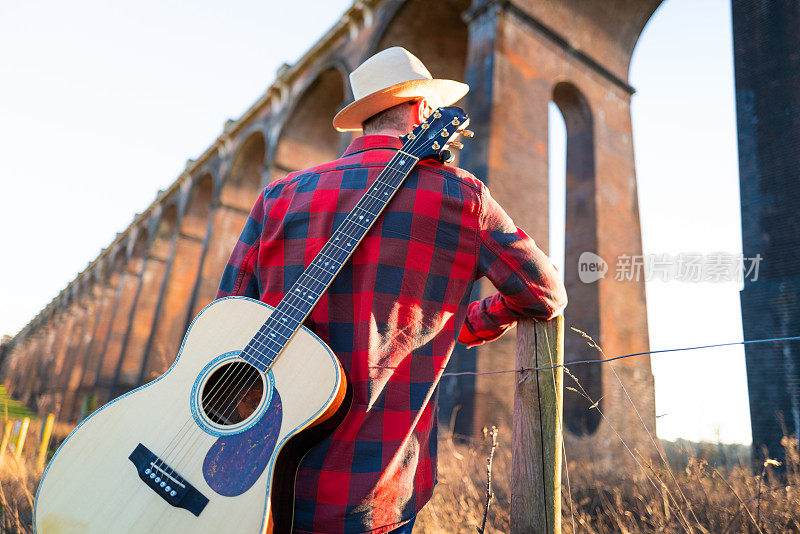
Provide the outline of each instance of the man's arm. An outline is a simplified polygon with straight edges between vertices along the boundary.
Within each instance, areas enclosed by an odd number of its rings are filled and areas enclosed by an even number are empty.
[[[263,192],[256,202],[246,222],[243,230],[234,248],[222,277],[216,299],[231,296],[244,296],[260,300],[260,282],[257,272],[257,266],[259,246],[259,240],[263,230],[264,213]]]
[[[466,320],[457,340],[470,346],[475,346],[498,338],[521,318],[528,317],[545,320],[560,314],[567,304],[566,290],[549,258],[524,231],[516,227],[511,219],[490,195],[487,188],[483,188],[481,218],[479,228],[479,244],[478,275],[487,277],[498,290],[495,294],[470,304]]]

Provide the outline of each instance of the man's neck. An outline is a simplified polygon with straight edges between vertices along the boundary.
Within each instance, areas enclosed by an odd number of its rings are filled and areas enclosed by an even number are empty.
[[[378,130],[369,130],[364,132],[364,135],[385,135],[389,136],[398,137],[405,135],[413,129],[413,125],[408,125],[407,129],[395,128],[386,128]]]

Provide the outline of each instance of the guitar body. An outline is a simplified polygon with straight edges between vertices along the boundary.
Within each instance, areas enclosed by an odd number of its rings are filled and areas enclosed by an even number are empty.
[[[37,493],[34,515],[35,528],[38,533],[221,532],[291,532],[296,466],[311,444],[334,429],[349,408],[345,376],[337,359],[329,347],[306,328],[299,328],[267,373],[263,373],[237,356],[274,309],[251,299],[233,297],[213,302],[196,317],[187,333],[175,364],[161,377],[105,405],[80,424],[59,448],[49,465]],[[251,408],[222,419],[222,408],[238,403]],[[255,393],[243,400],[241,384],[249,381]]]

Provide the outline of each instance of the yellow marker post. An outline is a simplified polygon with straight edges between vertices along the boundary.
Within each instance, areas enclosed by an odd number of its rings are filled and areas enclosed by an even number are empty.
[[[22,420],[22,422],[17,439],[17,441],[14,452],[14,456],[16,460],[19,460],[21,456],[25,441],[28,428],[31,420],[27,417]]]
[[[6,450],[10,441],[14,423],[10,420],[6,419],[5,427],[0,445],[0,456],[2,456]]]
[[[47,453],[54,423],[55,417],[53,413],[50,413],[47,417],[44,423],[37,459],[37,468],[40,470],[44,468]]]

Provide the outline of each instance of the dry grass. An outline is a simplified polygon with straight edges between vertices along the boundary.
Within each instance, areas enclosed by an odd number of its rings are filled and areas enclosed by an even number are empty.
[[[12,455],[7,453],[0,458],[0,528],[3,533],[32,533],[32,510],[36,487],[41,474],[36,470],[33,459],[23,457],[18,463]]]
[[[796,442],[786,439],[787,460],[783,477],[778,476],[770,464],[763,473],[752,473],[746,461],[741,463],[742,451],[720,446],[694,447],[690,454],[668,444],[667,450],[675,480],[669,476],[664,466],[650,465],[646,473],[636,472],[611,475],[594,471],[589,463],[570,462],[569,468],[572,496],[564,485],[562,512],[562,525],[564,534],[579,533],[601,534],[612,533],[754,533],[773,534],[800,531],[800,462]],[[461,439],[455,443],[446,432],[440,436],[439,459],[439,481],[432,501],[422,510],[414,532],[429,534],[477,532],[483,518],[486,500],[486,463],[491,443],[482,439]],[[0,529],[5,533],[30,533],[32,504],[39,475],[30,458],[18,463],[7,453],[0,460]],[[494,496],[488,514],[486,534],[510,532],[510,496],[511,436],[500,434],[493,460],[492,483]]]
[[[787,457],[784,474],[780,477],[769,464],[763,472],[752,474],[748,458],[742,458],[741,446],[700,446],[692,453],[671,451],[673,479],[665,466],[647,465],[644,472],[613,474],[596,472],[588,462],[569,462],[572,496],[563,485],[562,529],[565,534],[578,533],[602,534],[619,533],[753,533],[774,534],[800,531],[800,463],[796,441],[784,439]],[[440,469],[439,482],[434,497],[419,516],[417,533],[475,533],[481,521],[485,499],[487,443],[473,440],[459,446],[444,437],[440,451]],[[493,485],[496,498],[491,506],[486,533],[508,532],[510,528],[510,436],[500,436],[500,443],[494,458]],[[745,461],[732,461],[731,456]]]

